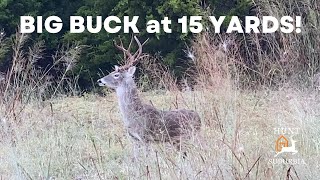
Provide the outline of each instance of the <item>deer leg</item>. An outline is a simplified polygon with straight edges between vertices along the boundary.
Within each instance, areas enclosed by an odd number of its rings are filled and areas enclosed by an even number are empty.
[[[139,146],[140,146],[137,140],[131,137],[129,137],[129,140],[132,146],[131,153],[131,161],[133,162],[137,162],[137,161],[139,157],[139,148],[140,150]]]
[[[141,148],[144,148],[145,143],[146,144],[142,139],[137,133],[133,133],[129,131],[128,132],[129,138],[133,146],[133,150],[132,148],[133,154],[132,152],[133,156],[133,161],[137,162],[140,157],[141,157],[141,153],[146,154],[144,152],[141,152]]]
[[[148,158],[149,152],[150,154],[150,149],[149,145],[151,145],[147,142],[143,142],[140,147],[140,150],[142,150],[141,154],[142,153],[143,154],[143,158],[146,158],[144,159]]]
[[[149,144],[147,142],[143,142],[137,141],[133,139],[132,138],[133,149],[132,147],[133,161],[136,162],[140,159],[141,161],[141,157],[142,158],[146,159],[148,157],[149,151]]]
[[[187,158],[187,152],[182,150],[182,145],[181,147],[182,144],[180,140],[177,139],[173,141],[173,144],[178,151],[178,152],[182,153],[182,158],[185,159]]]

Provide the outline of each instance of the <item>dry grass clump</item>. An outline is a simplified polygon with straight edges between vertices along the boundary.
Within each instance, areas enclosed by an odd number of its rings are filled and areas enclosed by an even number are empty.
[[[191,76],[194,80],[196,82],[196,86],[200,89],[225,89],[240,83],[235,81],[239,81],[240,69],[237,68],[238,63],[241,59],[238,48],[236,44],[235,36],[230,36],[224,41],[220,41],[219,37],[206,32],[196,37],[192,45],[192,48],[189,48],[187,53],[188,53],[194,64],[194,72],[191,72]]]
[[[76,82],[72,79],[66,78],[66,74],[71,71],[78,59],[81,51],[81,46],[71,46],[69,47],[65,46],[61,47],[51,59],[52,61],[51,65],[46,67],[39,67],[39,61],[50,61],[44,57],[44,51],[45,49],[43,41],[31,43],[28,35],[26,34],[17,33],[13,40],[12,53],[12,57],[10,69],[6,72],[2,72],[2,84],[1,95],[9,99],[4,100],[7,102],[12,98],[18,99],[24,102],[28,102],[33,99],[37,100],[50,98],[55,96],[58,92],[63,93],[77,89],[73,86],[67,86]],[[53,73],[55,73],[55,79],[53,79]]]
[[[290,81],[290,82],[300,86],[312,86],[314,75],[319,72],[320,62],[320,46],[319,21],[320,17],[319,8],[319,2],[306,0],[280,1],[259,0],[254,2],[256,3],[256,12],[259,17],[266,16],[273,16],[279,19],[284,16],[302,16],[302,33],[299,34],[295,33],[286,34],[278,32],[279,33],[265,34],[253,34],[246,36],[242,44],[242,56],[245,57],[243,63],[247,66],[250,73],[251,80],[255,80],[258,85],[261,84],[270,87]]]
[[[315,1],[303,0],[283,1],[275,2],[267,0],[259,0],[254,2],[254,10],[258,17],[267,16],[273,16],[279,19],[284,16],[302,16],[302,31],[300,34],[294,33],[286,34],[279,31],[275,33],[267,33],[235,35],[225,34],[216,34],[210,31],[210,29],[206,32],[196,37],[192,46],[187,54],[193,60],[196,65],[197,70],[195,74],[195,78],[200,73],[205,75],[198,82],[213,86],[220,86],[224,79],[232,79],[236,85],[242,88],[255,88],[259,87],[276,88],[280,87],[285,83],[290,83],[302,87],[312,87],[316,86],[317,75],[320,70],[320,36],[319,21],[320,17],[319,8],[320,4]]]
[[[16,132],[22,122],[23,123],[24,119],[21,115],[25,112],[28,105],[30,104],[41,104],[44,100],[56,97],[59,93],[71,92],[70,89],[74,90],[77,88],[69,85],[74,83],[74,79],[66,78],[66,74],[69,72],[79,56],[81,47],[62,48],[58,51],[52,59],[53,59],[52,65],[44,68],[38,67],[38,61],[48,60],[44,58],[44,42],[40,41],[40,42],[31,43],[28,35],[19,33],[16,33],[16,35],[13,39],[11,65],[7,72],[1,72],[0,83],[0,124],[3,128],[3,132],[9,141],[13,146],[16,142]],[[54,79],[52,75],[54,69],[56,74],[56,79]],[[4,32],[0,38],[2,40],[5,35]]]
[[[140,60],[141,67],[140,68],[141,70],[139,79],[138,83],[141,89],[145,91],[146,90],[150,90],[159,89],[171,91],[177,91],[178,89],[177,84],[177,80],[174,76],[172,72],[162,63],[161,62],[162,58],[161,56],[156,54],[156,55],[152,56],[148,56]]]

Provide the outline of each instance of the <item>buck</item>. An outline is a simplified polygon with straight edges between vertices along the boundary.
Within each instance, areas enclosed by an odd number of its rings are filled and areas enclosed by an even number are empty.
[[[292,137],[292,136],[290,137],[291,145],[290,147],[283,147],[282,146],[281,151],[277,152],[275,156],[273,157],[277,157],[280,153],[281,154],[285,152],[295,154],[298,152],[295,148],[295,143],[298,141],[293,140]]]
[[[145,144],[151,142],[170,142],[179,149],[182,137],[187,137],[200,129],[201,122],[198,113],[192,110],[181,109],[177,110],[167,111],[160,110],[149,104],[144,104],[139,97],[137,87],[134,81],[134,76],[136,69],[136,65],[140,59],[142,59],[147,55],[142,55],[142,46],[148,41],[145,41],[142,45],[136,36],[133,36],[138,46],[138,50],[132,55],[130,52],[130,47],[134,39],[132,39],[127,49],[124,48],[122,42],[119,46],[115,41],[114,44],[119,50],[123,51],[125,63],[121,66],[115,66],[115,70],[108,75],[98,80],[99,86],[106,86],[115,90],[117,95],[120,110],[123,122],[128,134],[135,142],[139,142]]]

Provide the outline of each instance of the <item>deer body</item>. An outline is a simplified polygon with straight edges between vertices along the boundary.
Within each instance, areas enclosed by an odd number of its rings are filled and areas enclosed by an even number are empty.
[[[158,110],[153,106],[148,104],[144,104],[139,97],[137,88],[133,78],[136,68],[133,64],[138,59],[141,54],[142,46],[136,37],[135,38],[139,46],[139,50],[133,56],[122,46],[115,45],[120,49],[128,56],[129,63],[121,67],[115,66],[115,70],[108,75],[98,80],[99,86],[106,86],[110,88],[115,89],[123,122],[126,129],[130,137],[137,141],[146,143],[149,142],[171,142],[175,144],[179,143],[181,136],[187,135],[191,132],[199,130],[201,124],[199,115],[195,111],[182,109],[181,110],[167,111]]]
[[[171,141],[175,143],[181,138],[179,137],[188,133],[185,132],[198,130],[200,127],[200,117],[196,112],[189,110],[184,109],[172,111],[162,111],[157,109],[151,105],[142,103],[139,97],[137,88],[134,81],[132,76],[135,70],[135,67],[131,67],[128,72],[123,72],[123,74],[118,77],[122,82],[116,87],[113,85],[108,84],[108,82],[112,82],[114,78],[114,74],[119,73],[116,71],[103,78],[99,80],[100,85],[104,85],[115,88],[118,100],[120,110],[125,128],[127,129],[129,135],[134,139],[143,142],[157,141],[161,141],[166,142]]]

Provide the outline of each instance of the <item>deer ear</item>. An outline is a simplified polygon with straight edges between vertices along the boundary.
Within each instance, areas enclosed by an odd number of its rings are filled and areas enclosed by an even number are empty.
[[[134,74],[136,70],[136,68],[137,67],[133,66],[129,68],[127,72],[130,77],[132,77]]]
[[[115,71],[117,71],[118,73],[119,67],[120,66],[115,65]]]

